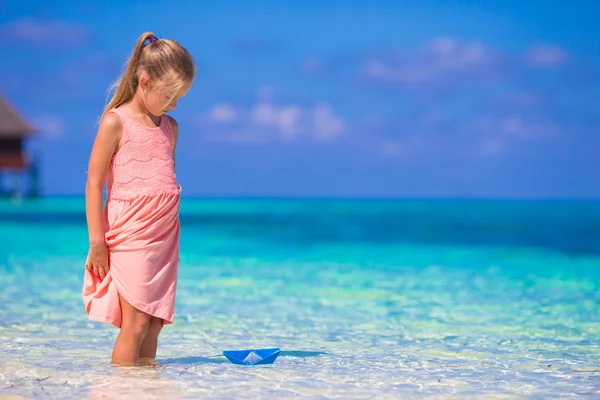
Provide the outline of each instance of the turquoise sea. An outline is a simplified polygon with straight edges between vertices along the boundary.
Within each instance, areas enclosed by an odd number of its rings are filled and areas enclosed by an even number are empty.
[[[81,294],[87,239],[83,198],[54,198],[20,203],[0,202],[0,395],[55,399],[126,398],[144,399],[249,398],[379,399],[396,398],[600,398],[600,201],[287,200],[279,199],[183,199],[181,210],[181,260],[175,323],[162,332],[156,367],[114,368],[109,363],[117,328],[87,320]],[[234,366],[221,355],[222,350],[280,346],[282,353],[272,366]]]

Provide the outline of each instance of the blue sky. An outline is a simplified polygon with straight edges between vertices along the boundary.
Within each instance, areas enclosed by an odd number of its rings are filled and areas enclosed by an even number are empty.
[[[178,40],[190,50],[199,64],[196,85],[172,114],[179,122],[181,131],[177,174],[185,195],[232,196],[434,197],[509,197],[513,198],[600,197],[600,164],[596,159],[600,144],[600,27],[597,23],[600,7],[594,1],[476,1],[400,2],[334,1],[326,2],[222,1],[217,2],[187,1],[57,1],[51,2],[0,0],[0,50],[6,56],[0,66],[0,91],[38,130],[39,137],[29,145],[43,160],[43,189],[46,194],[83,194],[89,153],[110,83],[116,79],[138,35],[145,31]]]

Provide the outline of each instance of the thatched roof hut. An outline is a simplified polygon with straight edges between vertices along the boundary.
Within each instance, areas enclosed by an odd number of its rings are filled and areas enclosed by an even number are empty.
[[[20,170],[26,168],[28,163],[24,151],[23,141],[27,138],[34,136],[34,130],[5,100],[0,97],[0,169],[16,169]]]

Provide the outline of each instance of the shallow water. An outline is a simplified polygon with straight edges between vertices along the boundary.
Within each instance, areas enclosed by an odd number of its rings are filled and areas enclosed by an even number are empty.
[[[109,325],[88,321],[80,298],[87,240],[82,199],[53,199],[18,205],[0,204],[0,394],[53,399],[107,398],[251,398],[272,396],[276,398],[516,398],[600,397],[600,268],[600,202],[406,202],[382,201],[184,200],[182,207],[182,251],[175,323],[162,332],[156,367],[111,368],[110,353],[118,331]],[[249,367],[230,364],[220,353],[227,348],[281,347],[282,353],[273,365]]]

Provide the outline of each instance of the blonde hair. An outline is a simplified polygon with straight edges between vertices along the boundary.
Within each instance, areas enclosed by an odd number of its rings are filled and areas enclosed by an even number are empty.
[[[140,72],[146,73],[154,84],[159,84],[164,88],[172,89],[176,93],[185,83],[194,80],[196,70],[194,60],[188,51],[176,41],[168,39],[157,39],[152,32],[145,32],[138,38],[122,75],[109,89],[109,93],[114,90],[114,94],[105,107],[102,116],[104,116],[108,111],[132,100],[138,87]]]

